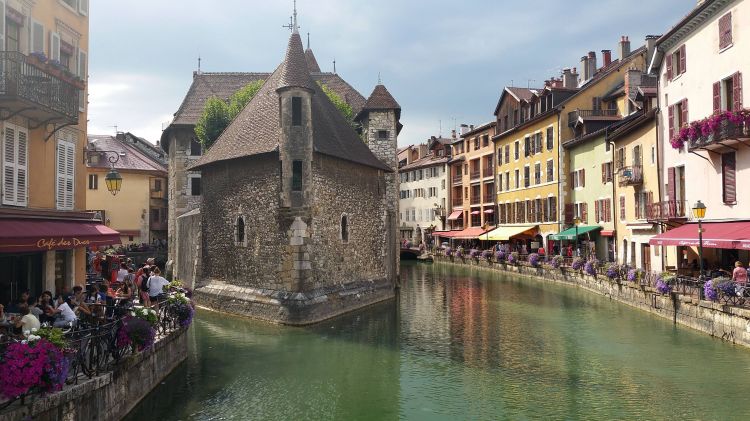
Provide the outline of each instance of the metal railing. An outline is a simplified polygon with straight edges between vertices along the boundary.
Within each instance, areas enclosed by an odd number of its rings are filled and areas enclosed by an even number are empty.
[[[470,202],[472,205],[477,204],[481,204],[481,196],[479,195],[471,195],[471,200]]]
[[[611,117],[620,115],[617,109],[595,109],[583,110],[579,109],[568,113],[568,126],[573,127],[580,118],[595,117]]]
[[[0,51],[0,97],[4,102],[16,100],[33,104],[47,111],[51,114],[47,119],[55,117],[67,119],[70,124],[78,122],[79,104],[79,89],[73,84],[51,74],[30,63],[28,57],[20,52],[8,51]],[[18,105],[17,109],[22,109],[25,105]]]
[[[462,182],[462,175],[460,174],[455,174],[452,179],[454,184],[461,184]]]
[[[482,202],[487,203],[494,203],[495,201],[495,195],[492,193],[486,193],[483,198],[485,200]]]
[[[619,186],[635,185],[643,184],[643,173],[641,165],[635,165],[631,166],[623,167],[619,170]]]
[[[653,221],[667,221],[673,219],[683,219],[688,218],[687,207],[687,202],[683,200],[681,201],[666,201],[654,203],[646,207],[646,219]]]
[[[699,149],[703,148],[720,147],[722,142],[729,140],[733,140],[750,139],[750,126],[746,124],[736,124],[728,120],[725,120],[720,123],[718,128],[713,133],[707,134],[703,134],[695,140],[689,140],[689,150]]]
[[[481,174],[479,169],[475,169],[477,170],[472,170],[470,174],[470,178],[473,180],[481,178]]]

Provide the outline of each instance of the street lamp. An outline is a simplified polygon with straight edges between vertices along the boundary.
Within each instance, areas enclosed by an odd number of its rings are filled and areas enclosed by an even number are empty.
[[[705,216],[707,208],[699,199],[694,205],[692,209],[693,215],[698,221],[699,247],[699,280],[702,281],[704,273],[703,257],[702,224],[702,220]],[[702,294],[702,287],[701,292]]]
[[[579,232],[578,227],[581,222],[581,220],[578,216],[574,218],[575,232],[576,252],[576,256],[580,256],[579,241]]]
[[[119,172],[116,170],[115,165],[119,160],[121,156],[124,156],[124,152],[104,150],[89,150],[85,148],[84,153],[85,158],[88,158],[90,154],[106,154],[109,162],[111,166],[110,170],[105,177],[105,181],[108,191],[114,196],[120,191],[123,179]]]

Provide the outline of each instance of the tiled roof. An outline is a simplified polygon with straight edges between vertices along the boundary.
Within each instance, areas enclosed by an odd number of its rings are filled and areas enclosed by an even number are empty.
[[[309,48],[305,50],[305,57],[307,65],[308,70],[312,73],[318,73],[322,72],[313,53],[311,49],[310,50]]]
[[[507,90],[513,95],[520,100],[525,101],[530,101],[533,97],[535,90],[525,88],[515,87],[506,87]]]
[[[302,61],[301,69],[306,69],[301,42],[295,33],[291,38],[285,60],[267,80],[255,96],[225,130],[210,149],[195,163],[193,170],[215,162],[277,151],[282,134],[279,122],[279,95],[276,89],[288,86],[303,86],[314,91],[311,102],[314,151],[360,164],[388,171],[392,170],[378,159],[374,155],[317,84],[313,82],[310,74],[305,75],[300,72],[300,57]]]
[[[436,157],[430,154],[430,155],[424,157],[410,163],[398,169],[400,172],[405,171],[421,168],[429,167],[437,165],[444,164],[448,162],[450,158],[445,156],[440,157]]]
[[[121,141],[114,136],[104,135],[88,135],[89,150],[108,151],[116,152],[120,157],[118,161],[113,165],[119,170],[128,170],[149,171],[162,173],[165,177],[167,173],[167,166],[150,157],[126,141]],[[110,168],[110,164],[107,158],[108,154],[102,154],[98,164],[87,164],[88,167],[97,168]]]
[[[389,110],[393,109],[400,110],[400,106],[393,97],[384,85],[379,84],[375,86],[373,91],[365,103],[363,109],[368,110]]]

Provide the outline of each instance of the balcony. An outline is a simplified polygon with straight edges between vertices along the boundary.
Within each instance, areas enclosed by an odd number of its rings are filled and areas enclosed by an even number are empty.
[[[452,179],[454,185],[458,185],[462,183],[462,175],[460,174],[455,174]]]
[[[471,171],[470,176],[471,180],[481,179],[481,174],[479,169],[478,168],[476,169]]]
[[[66,80],[59,69],[45,68],[42,63],[34,64],[35,60],[19,52],[5,51],[0,51],[0,105],[12,115],[19,115],[38,122],[53,122],[73,124],[77,124],[79,112],[79,86]]]
[[[702,149],[707,150],[719,149],[736,144],[741,141],[745,141],[750,140],[750,125],[746,124],[736,124],[728,120],[722,120],[715,132],[707,135],[702,135],[697,139],[689,141],[689,151]]]
[[[487,178],[488,177],[493,177],[494,175],[494,171],[493,167],[489,166],[490,167],[485,167],[482,171],[483,177]]]
[[[495,202],[495,195],[492,193],[486,193],[485,192],[483,204],[490,204]]]
[[[151,190],[150,193],[150,198],[153,199],[164,199],[165,197],[165,191],[163,190]]]
[[[639,185],[643,183],[643,174],[641,165],[630,166],[621,168],[619,174],[619,186],[626,186]]]
[[[616,117],[619,115],[617,109],[597,109],[595,110],[576,110],[568,113],[568,126],[572,128],[577,124],[579,120],[591,117]]]
[[[454,197],[452,200],[452,206],[454,207],[458,207],[463,206],[463,201],[462,197],[458,196],[460,197]]]
[[[676,220],[684,220],[689,218],[687,212],[688,210],[686,201],[665,201],[651,204],[646,207],[646,219],[650,221],[661,222]]]
[[[481,204],[481,196],[477,194],[478,195],[471,195],[471,200],[470,204],[472,205],[476,205]]]
[[[167,225],[167,221],[151,221],[150,223],[150,227],[149,227],[151,231],[165,231],[168,229]]]

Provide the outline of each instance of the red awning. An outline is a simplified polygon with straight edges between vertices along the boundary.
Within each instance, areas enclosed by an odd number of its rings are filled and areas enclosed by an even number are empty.
[[[615,231],[613,230],[603,230],[599,232],[601,236],[609,237],[613,237],[615,235]]]
[[[703,247],[711,248],[730,249],[743,249],[750,250],[750,221],[744,221],[740,222],[703,222]],[[679,227],[653,237],[649,242],[652,245],[693,246],[699,246],[698,224],[690,223]]]
[[[444,238],[465,239],[475,239],[486,231],[480,227],[474,227],[461,230],[447,231],[437,232],[433,232],[433,236],[439,236]]]
[[[450,220],[456,220],[462,217],[463,213],[463,211],[462,210],[458,210],[452,212],[447,219]]]
[[[0,253],[73,249],[78,247],[111,245],[120,243],[120,233],[99,223],[91,221],[30,220],[26,219],[0,219]]]

